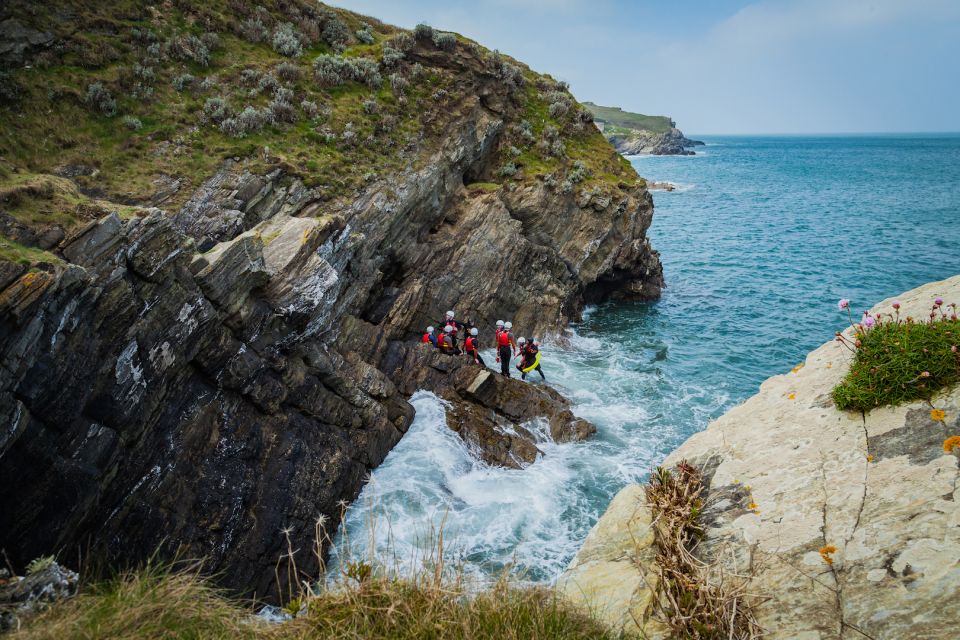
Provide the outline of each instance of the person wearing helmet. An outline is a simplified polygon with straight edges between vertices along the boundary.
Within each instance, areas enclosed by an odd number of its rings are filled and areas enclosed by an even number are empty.
[[[485,367],[485,364],[479,352],[478,330],[475,326],[469,330],[469,336],[465,342],[464,352],[469,356],[472,357],[475,363]]]
[[[457,347],[453,337],[453,326],[448,325],[443,328],[443,333],[438,339],[438,348],[444,353],[450,355],[458,355],[462,352]]]
[[[506,377],[510,377],[509,365],[511,358],[517,354],[517,346],[511,331],[512,327],[512,322],[505,322],[502,330],[497,333],[497,360],[501,365],[501,374]]]
[[[435,347],[437,346],[437,338],[434,334],[434,326],[428,326],[426,331],[421,340],[422,343],[428,343]]]
[[[517,367],[521,374],[521,379],[525,380],[527,374],[533,371],[537,371],[541,376],[542,380],[545,381],[545,376],[541,368],[539,347],[534,338],[528,341],[521,336],[517,341],[520,352],[520,361]]]
[[[463,324],[455,319],[455,312],[452,310],[447,311],[443,320],[438,323],[438,326],[445,331],[445,327],[452,327],[451,337],[454,347],[456,347],[458,332],[464,328]]]

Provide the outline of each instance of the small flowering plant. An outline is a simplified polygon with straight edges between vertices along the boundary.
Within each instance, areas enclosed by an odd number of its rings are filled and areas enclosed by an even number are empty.
[[[917,320],[909,316],[901,318],[901,302],[895,299],[891,305],[891,311],[873,314],[866,310],[856,322],[848,299],[838,301],[838,310],[846,312],[852,331],[848,334],[837,331],[835,340],[855,354],[848,375],[833,390],[833,398],[838,408],[866,411],[878,406],[891,405],[918,399],[928,399],[945,386],[960,382],[960,325],[956,303],[947,304],[938,296],[932,303],[927,319]]]

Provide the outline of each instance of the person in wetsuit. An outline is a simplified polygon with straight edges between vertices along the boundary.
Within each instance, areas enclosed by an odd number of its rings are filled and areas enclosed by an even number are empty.
[[[465,341],[464,352],[469,356],[473,358],[475,363],[485,367],[485,364],[479,352],[478,329],[475,327],[470,329],[469,336]]]
[[[429,344],[436,348],[437,345],[437,338],[434,332],[434,327],[428,326],[426,331],[421,340],[422,343]]]
[[[521,356],[521,362],[516,366],[521,372],[521,379],[525,380],[527,373],[532,371],[536,371],[540,374],[543,381],[545,381],[545,376],[542,370],[539,360],[539,349],[537,343],[533,340],[528,341],[521,337],[517,341]]]
[[[452,326],[448,325],[443,328],[443,332],[438,339],[437,347],[444,353],[448,355],[459,355],[463,352],[457,347],[453,337],[453,330]]]
[[[456,320],[454,310],[446,311],[445,318],[438,325],[441,331],[446,332],[447,327],[451,327],[451,338],[455,348],[457,345],[458,333],[465,328],[464,324]]]
[[[516,351],[517,347],[511,331],[512,327],[512,323],[506,322],[502,330],[497,331],[497,360],[501,365],[501,374],[506,377],[510,378],[509,364],[512,357],[516,355]]]

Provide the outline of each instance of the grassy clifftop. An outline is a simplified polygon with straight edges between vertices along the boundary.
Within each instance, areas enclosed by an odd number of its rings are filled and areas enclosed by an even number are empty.
[[[26,245],[37,244],[29,234],[11,232],[18,224],[40,236],[54,227],[66,231],[123,203],[122,215],[137,215],[137,207],[157,206],[174,211],[226,158],[242,158],[254,172],[278,168],[301,179],[323,199],[350,198],[367,184],[423,162],[443,141],[448,125],[461,116],[481,83],[492,83],[507,98],[500,112],[507,125],[483,182],[500,183],[540,179],[567,191],[636,182],[639,178],[592,126],[590,114],[570,95],[566,85],[460,36],[421,26],[411,33],[354,13],[304,0],[173,2],[151,6],[129,0],[101,3],[58,0],[42,4],[16,0],[0,10],[0,19],[14,21],[24,45],[19,59],[3,59],[0,98],[0,212],[4,217],[3,235]]]
[[[582,105],[589,110],[596,120],[605,122],[609,126],[614,128],[634,130],[644,130],[656,133],[663,133],[669,131],[673,126],[672,120],[666,116],[651,116],[625,111],[618,107],[606,107],[597,105],[590,102],[586,102]]]

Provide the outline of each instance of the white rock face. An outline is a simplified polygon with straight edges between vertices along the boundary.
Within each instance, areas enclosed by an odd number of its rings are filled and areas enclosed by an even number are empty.
[[[664,461],[669,467],[686,458],[712,475],[704,519],[709,526],[701,548],[739,571],[752,573],[751,591],[769,598],[758,607],[758,618],[770,638],[954,639],[960,635],[960,491],[957,455],[943,453],[943,440],[960,432],[960,388],[947,389],[930,402],[922,401],[860,413],[837,411],[829,393],[846,373],[853,355],[834,341],[810,353],[802,366],[762,383],[759,393],[694,435]],[[900,297],[902,314],[925,320],[935,297],[960,302],[960,276],[920,287]],[[635,602],[644,586],[611,574],[612,581],[622,585],[616,593],[593,589],[591,599],[579,596],[614,619],[627,613],[625,602]],[[627,520],[650,520],[642,501],[632,510],[612,510],[603,516],[585,543]],[[559,584],[568,594],[583,572],[579,554]],[[625,487],[614,500],[637,495],[637,486]],[[891,313],[891,298],[876,306],[874,312]],[[620,552],[637,554],[637,544],[624,541]],[[833,546],[832,565],[821,556],[820,549]],[[933,420],[933,408],[946,412],[944,420]],[[634,574],[645,575],[640,556]],[[588,584],[603,583],[601,576],[593,574]]]

